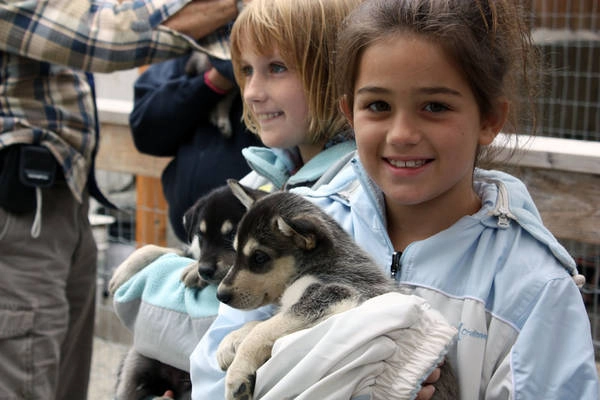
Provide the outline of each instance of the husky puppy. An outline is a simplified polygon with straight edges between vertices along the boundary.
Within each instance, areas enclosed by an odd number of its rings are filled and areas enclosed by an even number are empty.
[[[202,196],[184,215],[184,227],[188,234],[188,244],[182,249],[152,245],[146,245],[136,250],[129,256],[115,269],[108,286],[111,295],[136,273],[161,256],[168,253],[173,253],[198,260],[189,265],[182,273],[182,280],[187,287],[203,288],[209,284],[218,284],[227,272],[235,257],[235,252],[232,245],[238,223],[245,212],[245,208],[233,194],[227,185],[223,185]]]
[[[240,222],[234,244],[237,253],[235,262],[218,287],[217,296],[221,302],[240,309],[252,309],[268,304],[275,304],[280,307],[278,312],[266,321],[249,323],[225,337],[217,349],[217,360],[221,368],[226,371],[226,399],[252,399],[257,369],[269,359],[274,342],[280,337],[314,325],[332,315],[357,306],[368,299],[385,293],[398,290],[396,285],[332,218],[315,205],[298,195],[288,192],[276,192],[268,195],[244,187],[235,181],[228,180],[233,192],[249,209]],[[453,374],[444,371],[436,386],[438,398],[458,399],[455,389],[448,392],[441,381],[445,379],[455,380]]]
[[[184,215],[184,226],[188,233],[189,246],[184,249],[179,249],[149,245],[144,246],[134,252],[122,263],[117,267],[109,284],[109,289],[112,294],[137,272],[162,255],[169,253],[175,253],[197,260],[184,269],[181,279],[186,286],[201,289],[210,284],[217,284],[226,274],[235,257],[235,252],[232,245],[238,223],[245,212],[245,208],[233,194],[228,186],[223,186],[215,189],[199,199]],[[191,386],[189,373],[142,355],[131,348],[123,359],[117,377],[116,400],[140,400],[152,395],[160,396],[168,389],[173,390],[177,399],[191,399]]]

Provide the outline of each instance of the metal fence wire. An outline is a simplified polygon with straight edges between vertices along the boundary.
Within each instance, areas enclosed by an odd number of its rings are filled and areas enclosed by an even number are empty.
[[[596,141],[600,140],[600,68],[600,2],[596,0],[536,0],[533,7],[534,23],[532,34],[535,42],[538,46],[542,55],[545,80],[543,96],[537,100],[540,124],[539,134],[545,136]]]

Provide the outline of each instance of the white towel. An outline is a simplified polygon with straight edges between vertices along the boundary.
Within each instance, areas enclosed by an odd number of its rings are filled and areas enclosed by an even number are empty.
[[[258,370],[254,398],[264,400],[301,399],[320,400],[368,399],[373,400],[414,399],[421,388],[422,383],[444,357],[457,334],[457,329],[448,324],[442,315],[417,296],[389,293],[369,300],[357,307],[333,316],[312,328],[293,333],[276,341],[272,351],[272,358]]]

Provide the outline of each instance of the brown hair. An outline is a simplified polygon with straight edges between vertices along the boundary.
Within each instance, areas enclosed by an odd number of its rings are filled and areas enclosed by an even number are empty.
[[[360,0],[252,0],[238,16],[232,28],[231,37],[231,52],[234,74],[243,94],[246,76],[241,71],[240,60],[245,49],[241,46],[251,43],[254,50],[263,55],[269,55],[274,49],[278,50],[288,68],[298,71],[306,94],[309,113],[309,138],[314,142],[331,138],[346,126],[346,121],[337,108],[337,91],[333,74],[333,59],[337,33],[344,19]],[[256,134],[258,126],[249,108],[245,103],[243,117],[248,128]]]
[[[534,101],[539,89],[538,66],[538,56],[532,43],[527,15],[516,0],[366,0],[348,17],[338,38],[336,58],[336,71],[339,94],[346,97],[349,107],[352,108],[357,70],[362,53],[371,44],[394,35],[405,34],[415,34],[439,44],[459,67],[473,92],[482,116],[488,116],[493,113],[499,99],[507,99],[512,105],[504,128],[505,132],[517,132],[523,125],[530,124],[535,132],[536,108]],[[478,150],[477,160],[487,161],[492,157],[490,145]]]

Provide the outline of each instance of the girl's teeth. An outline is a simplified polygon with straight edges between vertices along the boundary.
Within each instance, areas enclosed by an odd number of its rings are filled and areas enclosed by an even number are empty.
[[[261,114],[259,117],[259,119],[264,120],[264,119],[268,119],[277,117],[277,116],[281,114],[278,112],[273,113]]]
[[[424,160],[411,160],[407,161],[389,160],[390,164],[398,168],[416,168],[420,167],[426,163],[426,161]]]

